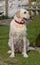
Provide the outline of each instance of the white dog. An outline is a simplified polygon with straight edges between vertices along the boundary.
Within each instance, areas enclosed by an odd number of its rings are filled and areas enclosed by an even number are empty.
[[[25,24],[30,18],[29,12],[28,11],[24,9],[21,9],[17,11],[15,15],[13,20],[11,21],[10,26],[9,39],[8,45],[9,45],[11,50],[8,51],[8,53],[11,53],[10,57],[15,57],[14,48],[14,44],[19,43],[22,39],[23,41],[23,49],[22,53],[24,57],[28,57],[28,55],[26,53],[26,44],[29,45],[29,42],[27,38],[26,37],[26,33],[27,35],[26,30],[27,30]]]

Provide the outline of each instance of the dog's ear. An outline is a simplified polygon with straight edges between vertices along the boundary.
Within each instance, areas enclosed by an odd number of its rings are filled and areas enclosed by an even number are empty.
[[[20,18],[20,10],[16,12],[16,16],[19,18]]]

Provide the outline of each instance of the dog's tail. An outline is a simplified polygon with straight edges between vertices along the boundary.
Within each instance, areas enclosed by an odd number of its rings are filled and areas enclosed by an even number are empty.
[[[34,50],[36,49],[33,47],[28,47],[27,51]]]
[[[34,50],[39,52],[40,54],[40,48],[38,47],[30,47],[32,46],[28,47],[27,51]]]

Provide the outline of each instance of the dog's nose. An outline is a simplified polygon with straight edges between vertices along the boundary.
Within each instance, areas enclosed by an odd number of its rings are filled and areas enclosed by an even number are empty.
[[[33,18],[34,17],[30,16],[30,20],[33,20]]]

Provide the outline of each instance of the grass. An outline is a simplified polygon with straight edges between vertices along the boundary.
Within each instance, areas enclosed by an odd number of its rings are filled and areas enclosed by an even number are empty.
[[[8,37],[9,33],[8,35],[9,31],[9,26],[0,26],[0,65],[40,65],[40,53],[36,51],[32,51],[28,52],[29,57],[28,58],[24,58],[21,53],[19,53],[17,54],[16,52],[16,57],[14,58],[9,58],[9,54],[7,54],[8,48],[9,50],[8,43]],[[40,35],[40,16],[35,16],[33,21],[28,23],[26,24],[28,25],[26,25],[28,29],[27,34],[28,32],[28,38],[30,42],[30,43],[34,43],[38,35],[39,33]]]
[[[35,16],[32,22],[31,22],[27,24],[28,30],[28,37],[30,41],[30,43],[36,42],[35,41],[37,37],[40,33],[40,16]]]

